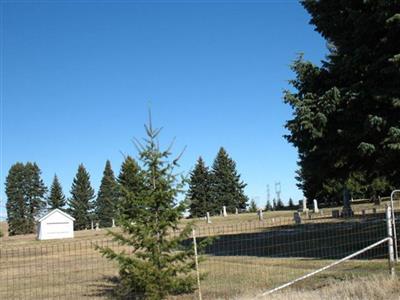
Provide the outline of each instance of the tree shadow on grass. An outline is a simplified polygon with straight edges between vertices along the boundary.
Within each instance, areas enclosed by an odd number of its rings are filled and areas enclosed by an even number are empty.
[[[204,253],[209,255],[220,256],[251,256],[277,258],[281,258],[300,257],[318,259],[336,259],[344,257],[386,237],[387,233],[386,222],[383,215],[379,215],[373,218],[365,219],[355,218],[344,220],[329,221],[322,223],[310,223],[295,225],[287,225],[263,229],[256,232],[251,232],[221,235],[214,240],[212,244],[206,247]],[[387,246],[385,243],[357,257],[363,259],[382,258],[387,256]],[[202,237],[197,239],[201,241]]]

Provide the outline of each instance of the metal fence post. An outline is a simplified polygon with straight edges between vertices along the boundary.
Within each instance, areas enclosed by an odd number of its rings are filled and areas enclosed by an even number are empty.
[[[394,205],[394,196],[396,193],[400,193],[400,190],[393,190],[390,197],[392,214],[392,219],[394,238],[395,257],[397,263],[399,262],[398,251],[397,239],[396,226],[396,221]]]
[[[388,238],[389,236],[388,245],[388,249],[389,267],[391,276],[393,277],[395,276],[394,261],[394,251],[393,242],[392,217],[392,213],[391,206],[387,206],[386,211],[387,232]]]
[[[200,276],[198,260],[197,246],[196,235],[195,229],[192,230],[193,239],[193,243],[195,258],[196,273],[197,277],[198,292],[198,296],[199,300],[202,300],[202,296],[200,282]]]

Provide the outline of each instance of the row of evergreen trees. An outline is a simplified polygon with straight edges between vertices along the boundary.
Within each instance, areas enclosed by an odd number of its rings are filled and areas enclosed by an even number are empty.
[[[268,211],[287,210],[293,210],[298,208],[298,206],[294,204],[292,199],[290,197],[287,205],[285,205],[281,199],[276,200],[275,197],[272,202],[269,199],[263,209],[264,211]],[[252,199],[249,205],[248,212],[255,212],[259,209],[254,199]]]
[[[54,209],[58,208],[66,211],[72,215],[75,219],[75,228],[79,230],[84,229],[90,226],[92,220],[98,221],[102,227],[109,227],[112,223],[112,219],[116,217],[116,210],[119,203],[119,196],[123,189],[133,192],[137,190],[142,181],[140,178],[140,169],[136,161],[132,157],[127,156],[122,164],[119,176],[116,178],[112,169],[110,161],[106,162],[100,187],[96,198],[95,192],[90,183],[90,176],[83,164],[80,164],[70,190],[71,197],[67,199],[64,194],[57,175],[55,175],[48,194],[48,190],[41,178],[41,171],[37,164],[29,162],[25,164],[19,162],[13,165],[10,169],[5,184],[6,188],[7,202],[6,206],[8,218],[9,230],[10,235],[33,233],[35,230],[35,220],[39,218],[47,209]]]
[[[187,194],[187,199],[189,203],[190,217],[204,217],[208,211],[211,214],[219,214],[221,210],[222,206],[226,206],[227,212],[235,212],[236,208],[240,210],[246,210],[248,199],[244,193],[244,189],[246,185],[241,179],[236,169],[236,163],[228,154],[225,149],[221,147],[213,163],[211,170],[206,166],[204,160],[200,157],[190,175],[189,182],[189,188]]]

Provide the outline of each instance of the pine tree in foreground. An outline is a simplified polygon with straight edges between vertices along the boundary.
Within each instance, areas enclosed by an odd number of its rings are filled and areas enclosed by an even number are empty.
[[[61,185],[56,174],[54,177],[50,190],[50,194],[47,200],[48,205],[50,209],[62,209],[66,205],[66,201],[64,193],[63,193]]]
[[[210,175],[208,169],[205,164],[202,158],[200,157],[197,162],[193,170],[190,174],[189,185],[187,196],[189,200],[189,209],[191,217],[205,217],[206,213],[210,211]]]
[[[152,129],[151,121],[146,128],[147,137],[143,146],[138,142],[139,155],[143,168],[142,172],[143,186],[135,193],[131,193],[125,190],[121,196],[122,205],[126,207],[130,205],[131,209],[120,216],[118,220],[122,232],[108,232],[118,243],[125,246],[131,247],[132,251],[117,252],[107,247],[97,247],[105,257],[116,261],[119,265],[120,284],[116,295],[123,299],[164,299],[168,295],[192,292],[195,287],[195,277],[193,272],[195,267],[193,247],[187,248],[181,243],[189,237],[191,230],[190,224],[175,234],[171,233],[177,229],[185,209],[184,203],[177,203],[177,197],[182,191],[184,180],[177,180],[177,176],[173,172],[178,159],[168,162],[171,155],[169,149],[164,151],[159,148],[157,138],[160,130]]]
[[[118,188],[116,180],[109,160],[107,160],[103,174],[103,176],[96,201],[95,210],[95,214],[97,219],[102,227],[110,227],[112,224],[112,220],[116,218],[116,207],[118,200]]]
[[[92,200],[94,199],[95,195],[94,191],[90,183],[90,176],[83,165],[84,164],[80,164],[76,175],[73,181],[70,193],[72,196],[69,200],[70,211],[71,215],[75,218],[75,229],[80,230],[84,229],[88,227],[91,221],[91,216],[93,205]]]

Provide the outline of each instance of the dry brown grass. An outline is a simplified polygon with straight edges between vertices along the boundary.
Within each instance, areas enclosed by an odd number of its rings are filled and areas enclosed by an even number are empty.
[[[373,275],[369,276],[345,281],[331,280],[323,287],[313,290],[302,288],[298,289],[292,288],[263,297],[255,295],[256,294],[235,298],[238,300],[263,299],[278,300],[318,300],[322,299],[337,300],[400,300],[400,281],[398,278],[392,279],[387,275]]]

